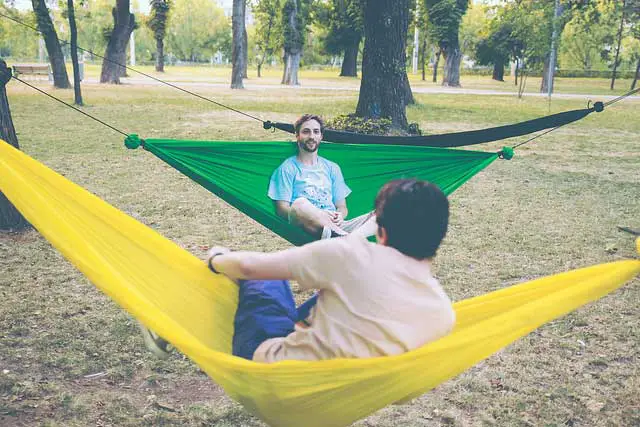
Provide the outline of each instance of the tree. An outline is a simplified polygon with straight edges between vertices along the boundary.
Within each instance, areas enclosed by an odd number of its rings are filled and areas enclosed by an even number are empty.
[[[101,72],[100,83],[120,84],[120,76],[123,76],[126,69],[121,64],[126,64],[126,49],[130,36],[136,25],[135,18],[133,14],[129,12],[130,8],[130,0],[116,0],[116,6],[112,8],[113,28],[109,36]]]
[[[24,58],[28,58],[37,56],[39,35],[34,31],[22,25],[16,25],[8,19],[0,19],[0,56],[5,57]],[[22,12],[5,4],[0,4],[0,12],[32,27],[37,25],[34,14],[29,11]]]
[[[153,32],[156,43],[156,58],[155,69],[159,72],[164,72],[164,39],[166,34],[168,17],[171,6],[171,0],[150,0],[151,14],[147,24],[148,26]]]
[[[245,23],[245,0],[233,0],[232,26],[233,38],[232,47],[233,45],[232,58],[232,74],[231,89],[243,89],[243,75],[245,68],[245,43],[244,38],[246,34]]]
[[[292,85],[299,85],[298,74],[304,44],[306,28],[306,7],[302,0],[285,0],[282,11],[282,21],[284,52],[283,63],[284,61],[284,69],[281,84]]]
[[[172,0],[171,18],[168,27],[166,38],[167,49],[179,59],[186,61],[202,61],[209,60],[212,55],[219,51],[226,58],[230,59],[232,55],[232,30],[223,10],[209,0]]]
[[[437,42],[445,59],[442,86],[460,87],[460,67],[462,56],[459,43],[459,32],[461,20],[467,9],[469,4],[469,0],[424,0],[428,14],[430,24],[429,29],[432,39]]]
[[[495,27],[487,38],[481,40],[476,46],[476,50],[475,55],[480,65],[493,65],[492,80],[504,81],[504,67],[508,62],[512,52],[511,39],[512,29],[508,23],[495,22]]]
[[[325,48],[327,52],[335,55],[344,54],[340,76],[357,77],[357,59],[360,44],[362,40],[363,32],[362,0],[332,0],[327,18],[328,34],[324,41]]]
[[[70,46],[74,76],[74,103],[77,105],[83,105],[80,82],[80,74],[77,50],[77,30],[75,18],[75,14],[73,0],[67,0],[67,10],[70,32]]]
[[[616,2],[616,11],[619,15],[619,25],[616,37],[616,42],[615,57],[613,63],[612,76],[610,88],[614,89],[615,82],[617,75],[617,69],[621,62],[620,55],[623,38],[625,36],[625,32],[627,31],[636,38],[638,38],[638,25],[639,27],[638,19],[640,16],[640,0],[623,0],[620,2]],[[635,86],[635,81],[631,84]],[[637,72],[636,74],[636,81],[637,79]]]
[[[255,40],[257,51],[257,75],[261,78],[261,69],[264,62],[272,57],[275,51],[281,44],[279,34],[281,30],[279,27],[278,14],[282,7],[280,0],[258,0],[253,9],[254,17],[257,24],[255,34]]]
[[[364,0],[364,23],[365,43],[363,57],[362,77],[358,102],[356,110],[356,116],[375,119],[384,118],[390,119],[394,128],[406,130],[408,126],[406,115],[406,88],[408,80],[406,72],[406,44],[409,19],[409,0]]]
[[[65,89],[70,87],[70,85],[60,44],[58,37],[47,7],[44,0],[32,0],[33,9],[37,19],[38,28],[44,39],[53,75],[54,83],[54,87]]]
[[[629,21],[631,24],[631,34],[634,40],[635,44],[635,50],[632,55],[632,59],[635,59],[636,63],[636,68],[634,76],[631,85],[630,90],[634,90],[636,86],[637,82],[640,78],[640,0],[632,0],[630,7],[630,17]]]
[[[4,60],[0,59],[0,138],[16,148],[20,148],[18,142],[12,119],[5,87],[10,80],[12,75],[11,69],[8,68]],[[17,231],[27,229],[30,225],[26,220],[0,191],[0,230],[8,230]]]

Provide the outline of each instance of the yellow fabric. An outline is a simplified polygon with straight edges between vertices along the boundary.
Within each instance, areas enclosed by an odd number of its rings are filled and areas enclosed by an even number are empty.
[[[0,147],[0,189],[42,234],[98,287],[134,316],[166,338],[193,360],[233,397],[253,413],[273,426],[344,426],[391,403],[406,400],[419,395],[452,377],[546,322],[571,311],[612,291],[640,273],[640,260],[626,260],[590,267],[532,281],[456,303],[457,323],[453,334],[416,350],[399,356],[353,360],[340,359],[315,362],[286,361],[273,364],[259,364],[229,355],[233,330],[233,318],[237,302],[237,291],[233,283],[208,271],[204,263],[172,242],[2,141]]]

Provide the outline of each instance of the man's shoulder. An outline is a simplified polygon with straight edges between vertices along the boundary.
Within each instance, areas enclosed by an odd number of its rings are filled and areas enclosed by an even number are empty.
[[[340,170],[340,166],[336,163],[332,161],[321,156],[318,156],[318,161],[324,164],[326,168],[333,171],[336,170]]]
[[[296,170],[298,166],[297,165],[295,156],[291,156],[283,161],[278,167],[276,170],[281,170],[287,172],[291,172]]]

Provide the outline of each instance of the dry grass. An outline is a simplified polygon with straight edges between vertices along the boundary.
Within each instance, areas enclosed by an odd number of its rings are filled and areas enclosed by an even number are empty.
[[[0,425],[111,426],[170,425],[263,426],[229,398],[188,360],[177,354],[167,361],[155,360],[144,348],[133,319],[100,293],[35,232],[0,235]],[[451,229],[437,260],[438,276],[455,301],[536,277],[578,267],[634,256],[633,239],[615,229],[618,224],[640,229],[640,102],[617,103],[615,108],[556,131],[518,150],[514,160],[497,162],[453,194]],[[640,424],[638,336],[640,290],[637,279],[620,291],[543,327],[408,405],[389,407],[359,422],[357,426],[527,426],[532,425],[631,426]],[[205,245],[218,244],[247,249],[272,250],[287,247],[288,243],[234,210],[146,152],[125,150],[119,135],[13,83],[8,87],[12,112],[23,150],[203,258]],[[285,135],[263,131],[259,124],[170,89],[155,87],[84,85],[85,110],[122,129],[142,136],[202,139],[283,139]],[[501,97],[422,95],[407,114],[430,133],[485,127],[546,115],[549,107],[545,100]],[[290,121],[298,112],[313,111],[329,116],[354,111],[356,93],[279,89],[236,92],[224,88],[202,87],[196,91],[268,120]],[[583,107],[585,101],[553,101],[551,112]],[[505,141],[479,147],[490,151],[519,141]],[[53,91],[68,101],[72,99],[71,91]]]

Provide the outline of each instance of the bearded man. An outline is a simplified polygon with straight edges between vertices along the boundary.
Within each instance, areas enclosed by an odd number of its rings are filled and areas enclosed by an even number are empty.
[[[318,155],[325,123],[318,115],[305,114],[294,123],[297,147],[297,154],[286,159],[273,173],[269,184],[268,195],[274,202],[276,213],[290,223],[299,226],[315,237],[322,239],[345,235],[355,232],[367,237],[375,234],[377,227],[374,212],[346,221],[348,213],[346,198],[351,192],[344,179],[340,168],[337,164]]]

